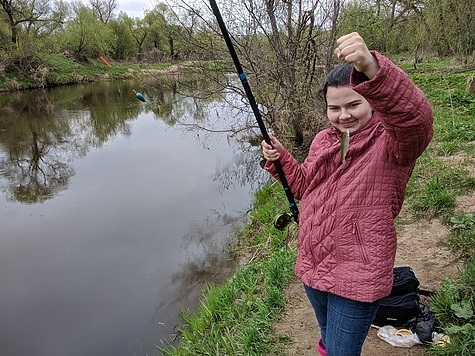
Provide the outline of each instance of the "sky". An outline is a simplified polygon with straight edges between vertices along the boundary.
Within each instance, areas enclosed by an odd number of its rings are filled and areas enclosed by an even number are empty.
[[[135,17],[144,18],[144,10],[151,10],[154,6],[157,1],[153,0],[118,0],[119,6],[119,11],[123,11],[127,13],[129,17]]]

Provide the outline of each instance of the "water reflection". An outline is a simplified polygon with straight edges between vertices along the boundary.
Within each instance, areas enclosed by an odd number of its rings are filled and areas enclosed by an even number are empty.
[[[202,89],[203,80],[190,80],[179,86],[177,81],[173,81],[172,90],[161,89],[161,84],[132,81],[115,81],[46,90],[36,90],[4,94],[0,96],[0,143],[1,147],[0,166],[0,174],[5,178],[7,199],[24,203],[44,202],[66,188],[70,179],[74,174],[71,162],[86,155],[91,148],[98,148],[117,135],[130,136],[130,121],[136,119],[142,111],[151,112],[170,126],[180,123],[192,122],[191,128],[204,144],[216,129],[209,121],[211,114],[209,104],[220,98],[218,94],[199,100],[190,96],[194,91]],[[148,103],[143,105],[131,94],[133,88],[140,85]],[[232,133],[232,122],[225,122],[227,132]],[[213,128],[202,139],[203,127]]]
[[[128,135],[130,130],[127,120],[137,118],[141,107],[123,95],[124,91],[129,89],[126,83],[113,84],[106,82],[101,85],[89,85],[56,89],[27,91],[0,95],[0,143],[1,147],[0,166],[1,175],[5,178],[7,199],[27,203],[43,202],[54,197],[58,193],[67,188],[70,179],[74,174],[71,162],[83,156],[93,147],[100,147],[108,140],[118,134]],[[111,106],[111,102],[124,104]]]
[[[0,196],[0,278],[3,292],[0,301],[0,354],[71,355],[129,355],[155,353],[154,344],[167,343],[174,328],[180,308],[194,305],[203,287],[226,276],[232,270],[233,262],[223,251],[235,228],[244,221],[251,202],[253,189],[261,184],[259,176],[268,177],[258,167],[258,148],[248,144],[245,135],[236,143],[237,123],[250,127],[235,111],[225,112],[221,93],[201,101],[188,97],[187,87],[177,81],[174,90],[138,81],[110,81],[78,86],[0,95],[0,184],[3,192]],[[147,97],[147,103],[139,102],[131,92],[136,87]],[[195,124],[210,130],[196,130]]]
[[[41,202],[54,195],[54,193],[63,189],[74,172],[68,165],[64,153],[64,143],[67,139],[67,132],[63,131],[60,123],[54,120],[51,114],[54,106],[45,91],[39,91],[36,96],[26,95],[19,93],[12,94],[9,102],[6,95],[2,95],[1,112],[2,122],[0,128],[0,142],[2,146],[2,158],[0,162],[0,173],[10,182],[7,191],[9,200],[15,200],[26,203]],[[24,120],[28,117],[35,117],[30,120]]]

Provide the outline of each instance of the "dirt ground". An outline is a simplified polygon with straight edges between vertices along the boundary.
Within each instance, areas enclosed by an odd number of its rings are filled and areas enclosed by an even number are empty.
[[[458,271],[462,264],[443,244],[447,237],[448,231],[437,219],[412,221],[405,205],[398,218],[398,250],[396,260],[396,266],[406,265],[411,266],[420,282],[420,288],[435,291],[440,289],[442,281],[446,278],[454,278],[458,277]],[[283,319],[274,324],[273,336],[290,338],[291,341],[283,346],[283,355],[317,355],[316,342],[320,336],[315,316],[300,283],[294,281],[286,291],[289,303]],[[426,355],[426,346],[418,345],[409,348],[403,348],[395,347],[378,337],[376,328],[372,328],[365,342],[362,352],[362,356],[405,356]],[[458,209],[465,212],[475,211],[475,193],[468,196],[460,197],[457,202]]]

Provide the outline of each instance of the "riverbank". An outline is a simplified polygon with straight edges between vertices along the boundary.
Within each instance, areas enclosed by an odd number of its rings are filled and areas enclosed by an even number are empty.
[[[14,68],[0,67],[0,92],[32,89],[77,84],[107,79],[124,79],[137,77],[139,75],[154,73],[166,74],[169,69],[177,65],[169,62],[152,64],[129,63],[102,61],[99,59],[90,59],[86,62],[80,62],[71,57],[66,54],[54,54],[46,56],[42,61],[37,61],[33,64],[19,64]]]
[[[182,316],[183,322],[178,335],[180,347],[169,347],[164,340],[160,345],[162,354],[179,355],[268,355],[275,354],[275,340],[271,335],[272,323],[279,319],[288,302],[284,296],[285,288],[294,280],[293,263],[296,257],[295,240],[297,233],[297,226],[293,222],[286,231],[279,231],[271,223],[277,214],[287,211],[285,194],[279,184],[268,184],[255,194],[254,208],[250,213],[247,225],[237,232],[234,246],[229,246],[229,257],[240,261],[232,278],[223,284],[212,286],[203,293],[203,301],[198,309],[183,311]]]

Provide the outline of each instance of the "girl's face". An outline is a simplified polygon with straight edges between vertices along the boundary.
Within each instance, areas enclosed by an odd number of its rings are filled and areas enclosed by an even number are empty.
[[[357,93],[347,85],[346,86],[336,87],[328,86],[326,95],[327,107],[327,114],[331,124],[341,132],[346,132],[347,130],[351,133],[356,131],[365,125],[369,121],[372,116],[373,111],[366,99]]]

